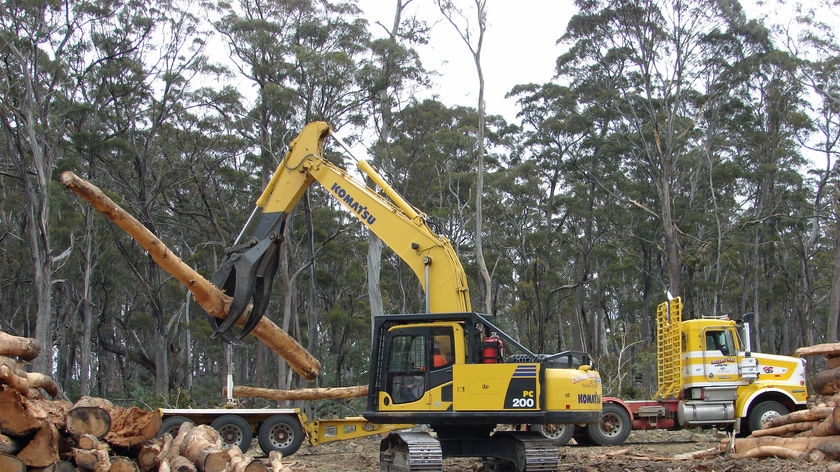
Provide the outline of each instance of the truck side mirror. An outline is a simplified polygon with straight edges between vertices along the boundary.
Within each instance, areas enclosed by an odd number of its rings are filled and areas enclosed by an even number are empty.
[[[755,319],[755,315],[756,316],[754,312],[747,312],[742,315],[742,318],[743,322],[749,323],[753,323]]]

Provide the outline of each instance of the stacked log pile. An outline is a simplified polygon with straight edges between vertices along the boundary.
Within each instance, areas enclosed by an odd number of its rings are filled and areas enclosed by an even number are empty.
[[[14,336],[0,331],[0,472],[71,472],[82,471],[105,472],[191,471],[286,472],[293,470],[281,463],[279,455],[272,454],[267,467],[263,462],[245,456],[238,447],[225,449],[217,431],[208,426],[195,426],[185,422],[174,439],[169,433],[155,439],[161,425],[161,415],[156,411],[147,411],[136,407],[122,408],[105,399],[84,397],[74,404],[64,398],[54,380],[45,375],[26,372],[22,366],[38,356],[38,347],[33,339]]]
[[[720,449],[732,452],[732,458],[751,458],[776,457],[807,461],[826,465],[826,470],[832,472],[840,472],[840,343],[828,343],[797,349],[796,354],[802,357],[824,356],[828,367],[814,375],[811,386],[814,394],[809,400],[809,408],[771,419],[765,423],[760,430],[754,432],[748,437],[722,441]]]

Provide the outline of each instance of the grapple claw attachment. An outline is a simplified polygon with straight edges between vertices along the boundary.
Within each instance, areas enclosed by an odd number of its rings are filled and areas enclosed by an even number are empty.
[[[212,282],[233,298],[226,317],[220,321],[213,318],[211,323],[215,330],[211,337],[216,338],[221,336],[228,342],[232,341],[228,333],[247,312],[247,318],[239,335],[240,340],[258,325],[269,305],[272,283],[279,264],[279,245],[282,240],[275,232],[273,237],[268,237],[253,243],[232,248],[213,277]]]

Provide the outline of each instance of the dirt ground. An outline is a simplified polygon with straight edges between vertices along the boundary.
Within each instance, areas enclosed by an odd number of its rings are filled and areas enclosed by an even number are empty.
[[[696,430],[692,431],[633,431],[624,445],[613,447],[587,447],[574,445],[561,447],[559,471],[608,472],[632,472],[636,471],[675,472],[786,472],[825,471],[828,464],[812,464],[798,461],[772,458],[735,460],[722,453],[710,452],[697,458],[683,459],[678,455],[706,451],[718,446],[720,438],[709,431]],[[293,471],[300,472],[379,471],[378,458],[379,437],[373,437],[327,444],[311,447],[305,445],[295,454],[283,460]],[[453,458],[444,460],[443,472],[478,472],[482,471],[480,459],[464,458]]]

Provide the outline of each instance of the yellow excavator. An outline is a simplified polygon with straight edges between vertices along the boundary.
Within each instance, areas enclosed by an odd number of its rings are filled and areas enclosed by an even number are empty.
[[[364,160],[357,160],[357,166],[378,188],[378,192],[323,157],[325,140],[331,136],[351,155],[350,150],[325,122],[308,123],[295,139],[259,199],[243,233],[259,213],[260,218],[250,236],[237,238],[212,280],[234,298],[227,319],[215,323],[216,336],[230,337],[229,331],[252,304],[240,337],[254,327],[267,309],[285,221],[308,187],[317,182],[386,244],[414,271],[425,293],[426,313],[378,315],[374,320],[367,407],[363,416],[372,423],[408,423],[428,425],[429,431],[393,431],[380,444],[380,469],[390,471],[441,470],[444,457],[483,457],[488,470],[551,471],[558,469],[558,447],[550,438],[531,429],[502,431],[499,425],[584,425],[598,422],[601,414],[601,380],[586,353],[569,351],[549,355],[533,353],[493,323],[489,317],[472,311],[465,272],[450,242],[430,229],[426,216],[411,206]]]

